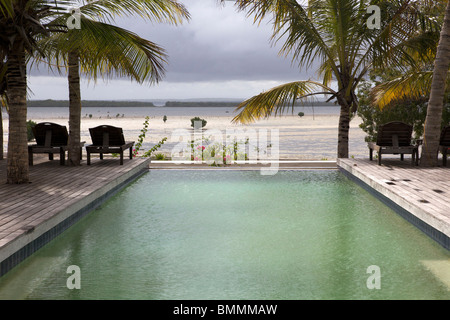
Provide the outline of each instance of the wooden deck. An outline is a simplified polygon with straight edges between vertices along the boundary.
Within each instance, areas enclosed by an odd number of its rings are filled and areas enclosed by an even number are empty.
[[[71,221],[81,217],[128,183],[148,170],[150,159],[141,159],[125,160],[123,165],[119,165],[119,160],[105,158],[105,160],[93,159],[91,165],[87,166],[85,160],[80,167],[61,166],[58,160],[50,161],[36,157],[35,165],[30,167],[30,177],[31,183],[24,185],[6,185],[6,160],[0,160],[0,276],[7,272],[14,264],[26,257],[27,253],[17,253],[27,247],[26,251],[30,253],[71,225]],[[13,259],[14,254],[19,255]],[[8,258],[14,260],[7,262]]]
[[[339,168],[375,191],[383,197],[406,211],[404,217],[417,226],[431,237],[450,250],[450,167],[423,168],[414,166],[407,159],[403,162],[397,159],[389,159],[383,160],[383,164],[379,166],[376,161],[370,161],[366,159],[338,159],[337,163]]]

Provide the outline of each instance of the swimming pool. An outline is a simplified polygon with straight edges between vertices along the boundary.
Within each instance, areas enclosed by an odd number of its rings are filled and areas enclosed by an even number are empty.
[[[186,170],[154,170],[144,175],[0,279],[0,299],[7,299],[242,299],[450,299],[450,280],[448,276],[450,253],[363,189],[336,170],[310,171],[279,171],[275,176],[263,176],[256,171]],[[69,289],[67,268],[72,265],[79,266],[81,289]]]

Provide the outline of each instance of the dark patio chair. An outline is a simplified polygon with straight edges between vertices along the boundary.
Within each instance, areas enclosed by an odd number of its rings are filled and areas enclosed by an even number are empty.
[[[100,155],[100,159],[103,159],[103,154],[114,153],[120,154],[120,165],[123,165],[123,154],[124,150],[129,149],[130,154],[129,156],[131,160],[133,157],[132,152],[132,148],[134,144],[134,141],[125,141],[122,128],[106,125],[102,125],[97,127],[89,129],[92,141],[92,145],[86,146],[87,156],[87,164],[90,165],[90,155],[94,153],[98,153]]]
[[[37,144],[28,145],[29,165],[33,165],[33,154],[47,153],[49,157],[49,160],[53,160],[53,155],[58,152],[60,156],[60,164],[65,166],[65,153],[68,149],[68,132],[66,126],[61,125],[49,122],[37,123],[32,129]],[[80,149],[83,147],[85,142],[80,142]]]
[[[399,154],[402,161],[404,160],[404,154],[411,154],[412,160],[412,165],[418,165],[418,144],[412,144],[412,134],[413,128],[412,126],[402,122],[394,121],[396,122],[390,122],[380,126],[379,128],[376,142],[369,142],[368,146],[370,154],[370,160],[373,160],[373,151],[378,151],[378,165],[381,165],[382,155],[387,154]]]

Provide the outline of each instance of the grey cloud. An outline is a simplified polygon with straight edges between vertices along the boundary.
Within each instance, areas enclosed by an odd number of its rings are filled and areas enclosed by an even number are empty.
[[[185,4],[192,17],[191,22],[176,26],[147,22],[137,18],[123,18],[116,21],[118,25],[134,32],[140,36],[156,43],[164,48],[169,56],[164,82],[232,81],[230,80],[253,81],[259,80],[288,81],[305,79],[314,77],[314,66],[309,70],[300,70],[296,64],[292,65],[291,58],[277,55],[282,44],[273,46],[270,42],[271,30],[271,25],[269,21],[259,26],[254,25],[251,18],[247,18],[243,12],[237,12],[231,1],[223,7],[219,6],[216,0],[186,0],[181,2]],[[31,70],[32,75],[48,75],[45,66],[41,66],[39,71]]]
[[[283,81],[298,80],[312,77],[314,74],[305,70],[300,71],[297,65],[291,63],[291,58],[277,55],[282,44],[273,46],[270,42],[271,26],[269,22],[258,26],[254,25],[251,18],[246,18],[243,12],[237,12],[230,3],[223,8],[215,4],[215,0],[189,0],[184,2],[192,16],[191,22],[178,26],[145,23],[141,20],[121,20],[120,25],[129,29],[165,48],[169,56],[165,81],[173,82],[202,81],[251,80],[270,80]]]

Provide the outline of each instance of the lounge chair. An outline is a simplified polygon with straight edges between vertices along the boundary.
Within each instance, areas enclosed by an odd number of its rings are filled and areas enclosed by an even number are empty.
[[[444,127],[441,134],[440,140],[439,151],[442,153],[443,157],[443,166],[446,166],[447,164],[447,155],[449,151],[450,147],[450,125]]]
[[[47,153],[49,156],[49,160],[53,160],[53,155],[58,152],[60,156],[60,164],[65,166],[65,153],[68,149],[68,132],[66,126],[61,125],[49,122],[37,123],[32,129],[34,136],[36,140],[36,144],[28,146],[29,161],[29,165],[33,165],[33,154],[43,153]],[[83,147],[85,142],[80,142],[80,149]]]
[[[374,150],[378,152],[378,165],[381,165],[382,155],[385,154],[400,154],[401,160],[404,161],[404,154],[412,154],[412,165],[418,165],[418,145],[413,145],[411,142],[413,126],[412,126],[402,122],[389,122],[379,127],[377,138],[377,142],[369,142],[370,160],[373,160],[373,152]]]
[[[125,141],[122,128],[106,125],[102,125],[97,127],[89,129],[92,141],[92,145],[86,146],[87,156],[87,164],[90,165],[90,155],[93,153],[100,153],[100,159],[103,159],[103,154],[112,153],[120,153],[120,165],[123,165],[123,154],[124,150],[129,149],[130,155],[130,159],[134,158],[133,157],[132,152],[132,148],[134,144],[134,141]]]

